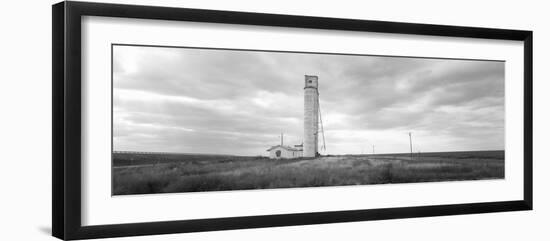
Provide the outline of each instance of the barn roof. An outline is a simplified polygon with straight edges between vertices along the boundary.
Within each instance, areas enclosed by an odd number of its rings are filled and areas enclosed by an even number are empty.
[[[270,147],[267,151],[270,151],[276,148],[280,147],[287,150],[292,151],[301,151],[301,149],[294,148],[289,146],[278,145]]]

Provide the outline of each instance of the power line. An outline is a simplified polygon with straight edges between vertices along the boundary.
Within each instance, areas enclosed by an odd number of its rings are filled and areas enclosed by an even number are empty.
[[[412,141],[412,134],[413,133],[409,132],[410,148],[410,152],[411,160],[413,160],[413,156]]]
[[[319,118],[321,127],[321,131],[323,139],[323,150],[326,151],[326,147],[324,131],[322,119],[320,104],[319,97],[318,99],[317,102],[318,100],[317,106],[318,104]]]

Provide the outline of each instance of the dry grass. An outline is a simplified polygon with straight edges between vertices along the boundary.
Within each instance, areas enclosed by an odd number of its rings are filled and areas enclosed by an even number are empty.
[[[118,154],[118,162],[115,156],[113,174],[113,195],[184,192],[280,188],[355,185],[391,183],[430,182],[439,181],[470,180],[504,178],[504,151],[493,152],[431,153],[425,154],[412,160],[408,155],[378,155],[374,156],[358,155],[321,157],[313,159],[273,160],[261,157],[253,157],[207,156],[187,158],[188,155],[175,156],[164,162],[150,161],[155,165],[146,165],[144,160],[159,158],[143,154],[138,157],[132,154]],[[141,165],[117,165],[117,163],[127,163],[123,158],[141,159]]]

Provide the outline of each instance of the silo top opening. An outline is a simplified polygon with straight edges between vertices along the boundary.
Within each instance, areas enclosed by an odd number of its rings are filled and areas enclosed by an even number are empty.
[[[318,88],[318,76],[310,75],[305,75],[305,87],[303,88]]]

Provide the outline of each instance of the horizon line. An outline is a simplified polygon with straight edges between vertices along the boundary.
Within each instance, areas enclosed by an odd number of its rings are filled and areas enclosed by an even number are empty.
[[[203,153],[181,152],[173,152],[151,151],[111,151],[112,154],[125,154],[123,153],[132,154],[176,154],[199,155],[223,156],[253,157],[256,156],[268,157],[268,155],[249,155],[227,154]],[[493,149],[489,150],[468,150],[446,151],[439,151],[417,152],[412,152],[413,154],[424,153],[443,153],[448,152],[476,152],[499,151],[505,151],[505,149]],[[368,153],[362,154],[331,154],[329,153],[325,154],[321,154],[321,156],[326,156],[330,155],[334,156],[353,155],[379,155],[402,154],[411,154],[411,152],[395,152],[391,153],[379,153],[371,154],[373,153],[367,154]]]

